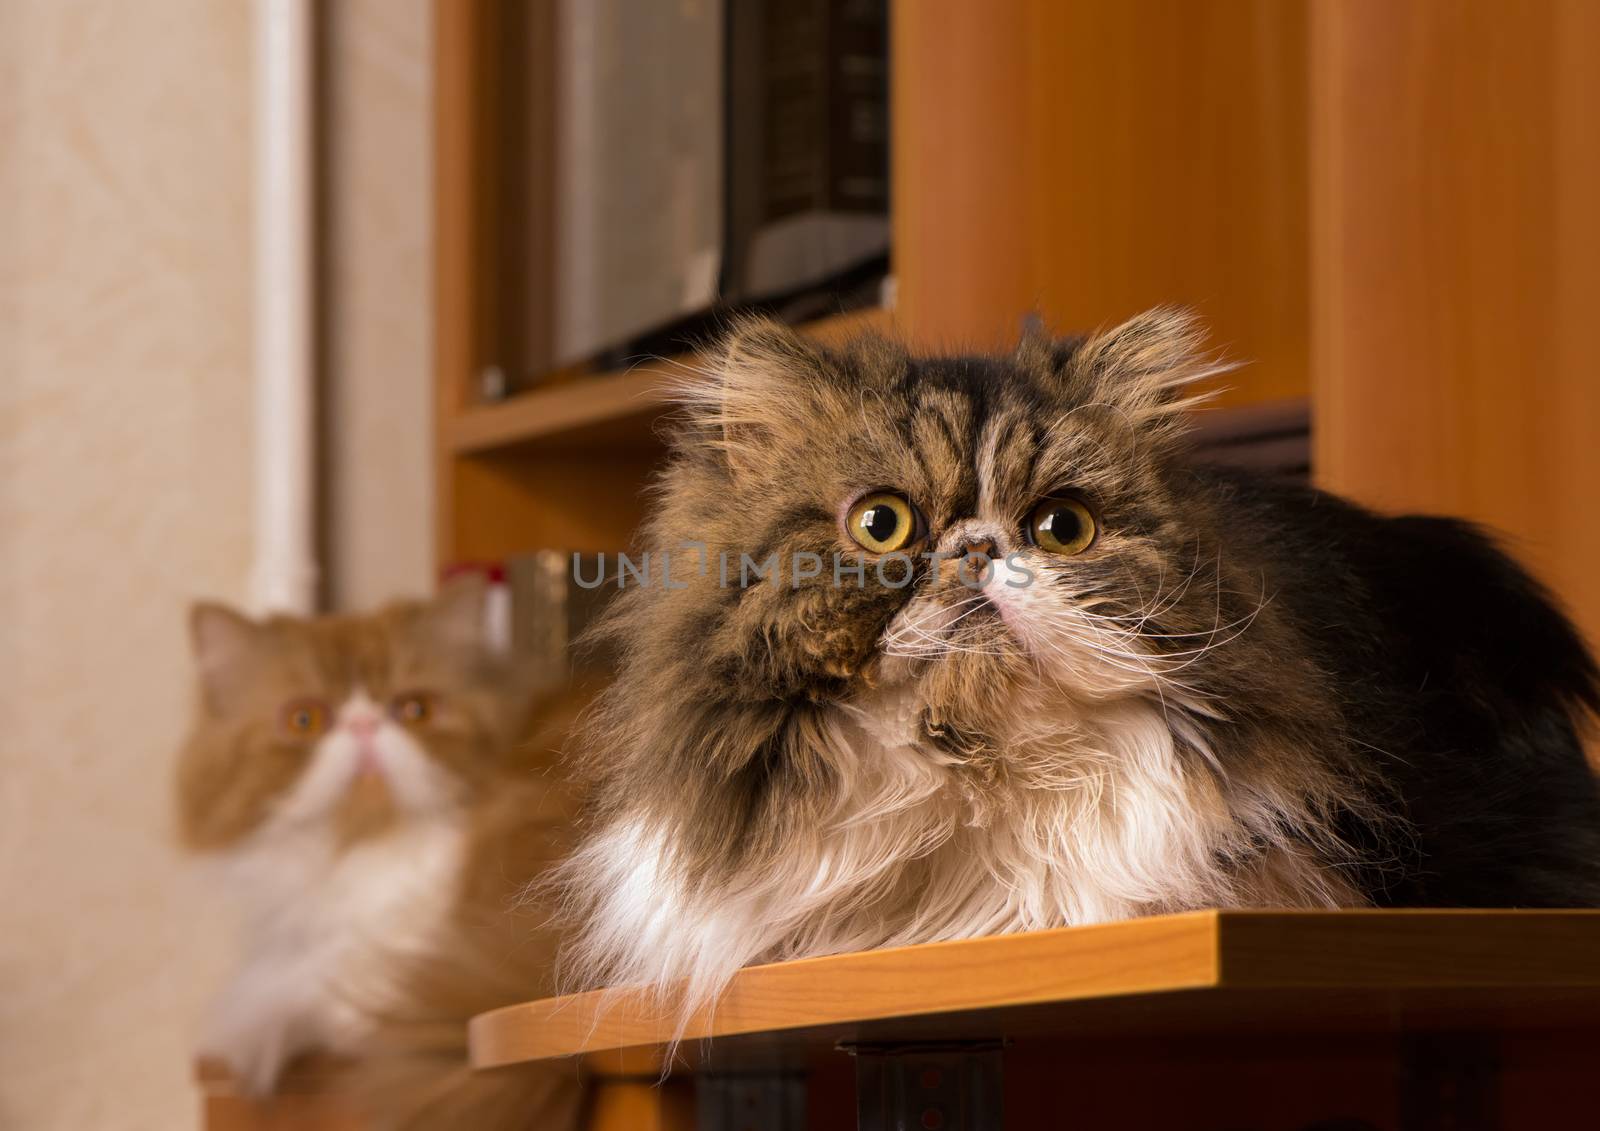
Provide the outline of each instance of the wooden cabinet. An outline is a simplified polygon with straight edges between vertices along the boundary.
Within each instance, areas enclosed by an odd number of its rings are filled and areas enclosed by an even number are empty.
[[[892,22],[893,266],[897,303],[881,320],[922,347],[1007,345],[1030,313],[1062,331],[1103,325],[1158,302],[1193,305],[1209,319],[1217,348],[1247,365],[1226,378],[1231,405],[1312,397],[1315,474],[1325,485],[1381,507],[1459,513],[1494,525],[1571,606],[1591,637],[1600,637],[1600,523],[1589,514],[1588,494],[1600,487],[1600,374],[1587,328],[1600,297],[1600,9],[1586,0],[1531,0],[1511,15],[1494,0],[1441,5],[1419,0],[896,0]],[[539,240],[495,225],[508,184],[540,200],[538,171],[503,152],[504,56],[490,49],[507,34],[508,12],[522,12],[520,42],[540,43],[532,18],[509,0],[440,0],[437,19],[438,181],[439,556],[442,562],[547,547],[619,547],[640,517],[639,489],[661,452],[653,433],[659,373],[569,374],[500,405],[474,404],[473,378],[505,345],[513,308],[501,293],[505,241],[537,250]],[[521,285],[560,285],[528,269]]]
[[[1276,2],[1087,4],[1036,0],[900,0],[892,8],[893,310],[847,317],[817,328],[823,334],[847,333],[867,322],[905,336],[921,349],[1008,347],[1030,315],[1063,332],[1101,326],[1162,302],[1193,305],[1212,322],[1218,348],[1249,364],[1228,379],[1233,405],[1305,397],[1309,391],[1305,8]],[[437,318],[439,390],[439,555],[441,563],[550,547],[596,550],[623,546],[641,514],[639,492],[662,450],[652,430],[663,373],[652,364],[624,373],[560,373],[533,391],[487,406],[473,396],[477,374],[538,329],[506,325],[511,311],[538,307],[502,294],[506,285],[560,286],[533,268],[507,272],[505,246],[532,247],[525,222],[508,225],[503,195],[513,183],[535,203],[544,199],[525,156],[504,153],[509,76],[504,53],[510,0],[454,0],[438,4]],[[518,43],[540,41],[523,27]],[[523,139],[542,136],[524,122]]]

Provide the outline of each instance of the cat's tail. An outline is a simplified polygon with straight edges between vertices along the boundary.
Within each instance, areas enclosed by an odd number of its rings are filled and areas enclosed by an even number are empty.
[[[477,1013],[541,995],[549,983],[547,957],[539,945],[506,951],[464,933],[438,956],[416,961],[401,976],[403,1005],[381,1020],[353,1075],[353,1105],[371,1131],[568,1131],[577,1127],[583,1091],[575,1062],[542,1063],[480,1071],[470,1067],[466,1023]]]

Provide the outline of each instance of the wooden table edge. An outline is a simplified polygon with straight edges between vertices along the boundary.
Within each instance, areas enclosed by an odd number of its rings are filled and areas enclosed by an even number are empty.
[[[669,1005],[645,991],[599,990],[504,1007],[473,1018],[468,1031],[474,1067],[490,1068],[528,1061],[658,1048],[673,1042],[843,1026],[873,1021],[1169,992],[1233,989],[1600,986],[1600,911],[1419,910],[1203,911],[1044,931],[823,957],[742,969],[715,1005],[678,1026]]]
[[[479,1068],[699,1039],[949,1013],[964,1010],[1213,986],[1218,978],[1218,911],[1200,911],[1128,921],[852,953],[750,967],[740,971],[713,1007],[690,1017],[680,1028],[670,1002],[648,991],[624,989],[594,991],[503,1007],[474,1017],[468,1027],[473,1065]],[[1001,980],[988,977],[979,984],[950,974],[977,965],[996,966]],[[840,1000],[819,1002],[805,990],[823,984],[846,990]],[[909,985],[910,993],[882,988]]]

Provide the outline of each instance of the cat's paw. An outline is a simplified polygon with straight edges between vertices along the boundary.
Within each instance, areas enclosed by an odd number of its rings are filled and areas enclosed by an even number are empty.
[[[270,1018],[250,1027],[240,1027],[215,1031],[204,1043],[203,1049],[206,1054],[227,1063],[237,1091],[254,1098],[260,1098],[271,1094],[287,1061],[298,1051],[292,1038],[291,1027],[286,1018]]]
[[[287,1062],[316,1042],[307,1020],[308,1007],[294,979],[274,970],[274,976],[265,976],[259,968],[246,968],[216,1001],[201,1046],[203,1053],[227,1063],[240,1091],[255,1097],[271,1094]]]

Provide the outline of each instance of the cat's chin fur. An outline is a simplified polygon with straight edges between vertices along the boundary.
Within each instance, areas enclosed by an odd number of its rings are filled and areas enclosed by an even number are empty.
[[[1313,861],[1306,837],[1316,837],[1320,818],[1286,791],[1229,791],[1199,748],[1182,749],[1174,731],[1202,732],[1184,704],[1139,696],[1080,706],[1068,726],[1018,737],[1004,775],[977,784],[954,758],[919,734],[916,695],[906,688],[874,691],[828,712],[826,761],[839,771],[838,803],[824,827],[699,889],[676,865],[671,832],[638,819],[618,823],[591,839],[568,865],[568,882],[589,894],[588,929],[574,958],[584,979],[672,990],[684,1016],[712,999],[744,964],[1084,924],[1211,906],[1348,907],[1366,902],[1337,872]],[[1046,780],[1065,764],[1077,767],[1073,779]]]

